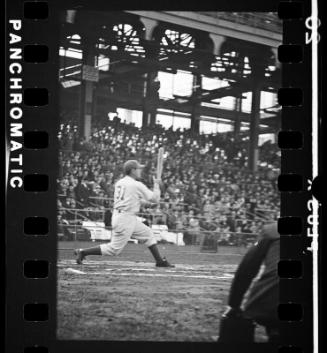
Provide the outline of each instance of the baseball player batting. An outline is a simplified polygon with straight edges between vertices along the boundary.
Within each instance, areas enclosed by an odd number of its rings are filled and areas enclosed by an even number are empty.
[[[160,255],[154,235],[150,228],[137,219],[136,214],[139,212],[142,200],[158,203],[160,199],[160,179],[154,177],[154,187],[153,191],[147,188],[142,182],[138,181],[141,177],[142,170],[145,166],[140,164],[135,160],[128,160],[124,165],[124,170],[125,176],[115,184],[113,213],[112,220],[112,235],[111,242],[94,247],[85,249],[76,249],[74,252],[76,256],[76,263],[81,265],[86,256],[91,255],[107,255],[114,256],[120,254],[123,249],[126,245],[128,241],[132,236],[148,247],[156,262],[156,267],[174,267],[165,258]]]

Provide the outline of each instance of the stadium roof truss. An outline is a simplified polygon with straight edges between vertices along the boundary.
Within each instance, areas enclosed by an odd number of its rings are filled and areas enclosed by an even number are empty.
[[[202,32],[197,35],[194,31],[167,24],[161,27],[159,40],[145,40],[142,26],[136,25],[132,22],[117,22],[117,18],[104,19],[103,16],[84,16],[73,24],[64,24],[61,43],[61,65],[59,77],[61,81],[81,80],[80,73],[84,55],[91,50],[95,59],[94,66],[99,67],[99,78],[98,87],[116,86],[128,87],[125,95],[120,91],[119,96],[114,93],[107,93],[113,99],[128,102],[132,100],[141,104],[144,97],[144,85],[149,74],[155,74],[161,71],[175,73],[179,70],[187,71],[198,77],[216,78],[228,82],[226,86],[210,90],[204,89],[199,84],[190,97],[182,97],[176,96],[172,99],[160,100],[159,104],[160,108],[177,110],[188,113],[194,109],[194,104],[199,109],[203,110],[202,115],[221,116],[225,115],[230,119],[235,119],[235,115],[219,107],[219,98],[230,96],[242,99],[243,93],[251,91],[254,83],[260,81],[262,90],[276,92],[280,84],[280,71],[272,62],[256,60],[255,65],[263,65],[261,78],[255,74],[253,64],[249,58],[257,48],[252,49],[250,44],[248,56],[233,50],[226,50],[218,56],[197,44],[201,41]],[[276,117],[280,115],[280,109],[275,107],[261,112],[266,116],[265,124],[275,126]],[[98,64],[100,58],[107,58],[108,62],[107,69],[103,70]],[[250,120],[249,114],[241,113],[241,120],[246,121]],[[202,106],[202,103],[211,103],[211,108]],[[129,95],[132,91],[136,94],[133,98]],[[260,56],[260,52],[254,54]]]

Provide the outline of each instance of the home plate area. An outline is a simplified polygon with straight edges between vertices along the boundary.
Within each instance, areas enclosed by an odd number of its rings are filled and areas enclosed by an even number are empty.
[[[83,265],[76,265],[75,260],[61,260],[58,264],[58,268],[61,275],[68,274],[99,276],[130,276],[149,277],[178,278],[188,278],[214,280],[231,280],[235,271],[236,265],[207,265],[192,265],[176,264],[174,268],[156,268],[153,263],[126,261],[99,261],[85,260]]]
[[[183,341],[212,342],[217,340],[221,315],[226,306],[230,286],[237,264],[181,264],[175,263],[176,268],[156,268],[153,262],[123,261],[116,259],[112,261],[102,260],[85,260],[83,265],[77,265],[73,259],[60,259],[58,263],[58,288],[57,333],[58,339],[71,340],[149,341]],[[259,327],[256,335],[259,342],[265,341],[264,331]]]

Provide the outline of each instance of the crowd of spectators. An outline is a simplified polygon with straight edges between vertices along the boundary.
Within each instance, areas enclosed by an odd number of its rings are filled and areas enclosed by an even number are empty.
[[[150,224],[166,224],[169,229],[184,232],[185,243],[197,243],[202,241],[198,230],[221,233],[220,242],[232,243],[236,240],[234,232],[241,233],[256,234],[261,223],[267,219],[277,219],[279,210],[279,194],[277,190],[274,170],[278,164],[278,149],[274,144],[266,143],[260,151],[260,161],[257,173],[251,173],[247,167],[247,141],[235,141],[231,133],[208,135],[201,135],[188,130],[178,130],[166,129],[158,125],[138,129],[132,124],[122,124],[117,116],[112,121],[97,123],[92,126],[90,140],[79,136],[78,128],[71,122],[61,124],[59,135],[60,150],[59,154],[60,166],[58,181],[59,206],[61,219],[86,218],[93,220],[99,220],[111,206],[115,182],[123,176],[122,165],[127,159],[136,159],[146,165],[143,175],[143,182],[151,189],[156,167],[156,160],[159,147],[164,147],[165,156],[162,180],[162,201],[159,206],[145,205],[139,214]],[[85,210],[76,213],[71,209]]]

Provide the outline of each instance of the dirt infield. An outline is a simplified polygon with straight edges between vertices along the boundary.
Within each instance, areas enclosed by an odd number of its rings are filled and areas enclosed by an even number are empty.
[[[177,267],[169,269],[160,269],[155,267],[148,250],[141,245],[129,244],[119,257],[89,257],[81,267],[75,264],[72,252],[69,248],[88,246],[92,243],[80,244],[65,242],[59,244],[58,254],[58,299],[57,316],[58,322],[57,333],[58,339],[69,340],[73,339],[84,340],[165,341],[213,341],[217,339],[220,316],[225,306],[232,277],[245,249],[222,248],[216,253],[201,253],[197,247],[179,247],[171,245],[160,245],[160,250]],[[263,342],[265,338],[261,327],[257,331],[257,340]]]

